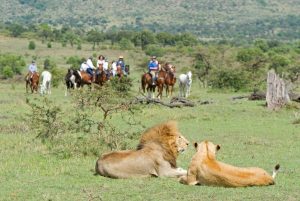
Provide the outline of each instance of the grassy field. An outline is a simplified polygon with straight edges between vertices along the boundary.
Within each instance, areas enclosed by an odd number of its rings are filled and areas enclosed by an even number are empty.
[[[88,157],[76,156],[66,159],[62,159],[50,153],[46,147],[35,136],[28,126],[30,109],[25,102],[26,96],[40,98],[38,94],[30,95],[25,94],[23,83],[13,84],[6,82],[0,85],[1,128],[0,133],[0,200],[204,200],[298,200],[300,195],[299,191],[300,171],[299,148],[300,144],[299,125],[294,124],[296,109],[283,109],[278,112],[272,112],[263,107],[263,102],[250,102],[246,100],[231,101],[231,97],[238,94],[223,94],[208,92],[199,88],[197,83],[193,84],[191,100],[213,100],[213,104],[207,105],[198,105],[193,108],[170,109],[162,106],[150,105],[143,108],[143,112],[137,117],[143,120],[144,124],[150,126],[163,121],[171,119],[177,120],[181,132],[192,142],[207,139],[219,144],[222,146],[218,159],[239,166],[259,166],[270,172],[276,163],[280,163],[282,168],[277,178],[275,186],[243,188],[238,189],[196,186],[192,187],[179,184],[176,179],[160,178],[120,180],[110,179],[94,175],[90,170],[94,168],[97,157],[86,156]],[[190,146],[188,150],[179,157],[178,165],[186,169],[195,150]],[[62,103],[71,97],[63,97],[63,87],[53,89],[53,94],[48,98]]]
[[[199,83],[194,79],[190,99],[195,102],[210,100],[213,104],[203,105],[197,104],[196,107],[178,108],[171,109],[163,106],[155,105],[149,105],[141,106],[141,112],[136,114],[136,118],[141,120],[146,127],[171,119],[177,120],[180,131],[192,142],[196,141],[209,140],[222,146],[218,156],[219,160],[238,166],[258,166],[270,172],[278,162],[282,167],[276,179],[276,185],[267,187],[235,188],[225,188],[198,186],[186,186],[178,183],[177,179],[167,178],[159,178],[116,180],[93,175],[93,170],[97,157],[76,155],[69,158],[63,159],[54,154],[36,137],[36,133],[29,127],[31,109],[26,103],[26,98],[39,100],[43,98],[37,94],[25,94],[25,83],[12,80],[0,81],[0,200],[121,200],[273,200],[279,200],[294,201],[299,200],[300,174],[300,124],[292,124],[300,110],[291,107],[275,112],[266,110],[263,101],[248,101],[244,99],[232,101],[231,97],[241,95],[241,94],[214,92],[201,88]],[[48,56],[56,60],[59,66],[66,67],[64,63],[66,57],[76,54],[87,56],[92,53],[88,46],[83,46],[83,50],[79,52],[70,48],[62,49],[57,43],[57,52],[52,49],[48,49],[41,44],[44,48],[31,52],[21,51],[27,48],[28,40],[13,41],[8,38],[0,38],[0,45],[7,45],[0,52],[11,52],[24,55],[29,62],[32,55],[38,55],[40,61]],[[72,96],[64,97],[64,86],[52,89],[52,94],[48,98],[55,103],[67,108],[71,108],[70,103]],[[139,86],[139,79],[140,71],[137,71],[134,60],[140,53],[124,52],[128,59],[132,63],[133,93],[137,93]],[[178,159],[178,165],[183,168],[187,168],[194,151],[191,145]],[[104,55],[116,56],[122,52],[115,50],[106,50]],[[18,45],[18,49],[6,44]],[[133,148],[137,141],[132,141]],[[174,94],[177,95],[178,85]]]

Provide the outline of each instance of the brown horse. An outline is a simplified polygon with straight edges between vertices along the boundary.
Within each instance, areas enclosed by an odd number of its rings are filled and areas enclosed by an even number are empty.
[[[175,82],[176,84],[175,69],[175,65],[174,67],[173,65],[172,70],[167,71],[165,77],[166,94],[167,97],[169,97],[169,92],[171,95],[172,96],[174,88]],[[170,86],[170,90],[169,88]]]
[[[96,69],[96,74],[95,83],[101,85],[99,86],[103,86],[106,81],[109,80],[108,75],[107,77],[106,73],[103,68],[103,64],[99,64],[99,66],[97,70]]]
[[[148,73],[144,73],[141,78],[141,86],[144,94],[146,89],[148,93],[148,98],[154,98],[155,89],[156,85],[152,85],[152,76]]]
[[[116,75],[117,76],[120,78],[122,78],[124,76],[123,72],[121,68],[121,66],[117,66]]]
[[[32,93],[35,91],[37,94],[39,82],[39,74],[36,72],[32,73],[34,74],[28,74],[26,78],[26,91],[28,94],[28,87],[29,85]]]
[[[157,75],[156,85],[158,90],[158,93],[157,98],[162,99],[162,96],[164,85],[166,81],[166,74],[168,73],[164,72],[166,71],[160,70]]]
[[[79,85],[80,83],[79,87],[83,87],[85,84],[90,85],[91,85],[92,81],[93,81],[93,77],[89,76],[91,75],[84,71],[74,71],[75,76],[78,77],[79,75],[80,79],[80,81]]]

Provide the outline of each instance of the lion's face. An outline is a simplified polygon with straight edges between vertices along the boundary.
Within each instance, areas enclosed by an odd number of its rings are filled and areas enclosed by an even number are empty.
[[[188,145],[189,145],[189,141],[184,137],[185,136],[179,135],[176,140],[177,150],[178,152],[182,152],[186,150]]]

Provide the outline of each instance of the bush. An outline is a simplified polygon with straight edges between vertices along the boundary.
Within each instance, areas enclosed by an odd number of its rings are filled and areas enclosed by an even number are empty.
[[[211,73],[211,75],[208,80],[208,85],[212,87],[212,88],[225,89],[223,88],[232,89],[235,91],[239,91],[239,90],[247,88],[247,86],[249,82],[247,79],[245,72],[234,69],[217,69]]]
[[[112,88],[118,92],[120,92],[126,94],[129,92],[132,86],[132,81],[129,77],[125,77],[123,76],[120,80],[118,77],[114,77],[111,81]]]
[[[37,47],[36,46],[34,41],[30,41],[28,47],[29,50],[33,50]]]
[[[72,69],[78,69],[83,61],[86,59],[82,58],[78,57],[80,56],[72,56],[68,58],[66,63],[69,64],[70,64]]]
[[[51,42],[48,42],[47,44],[47,48],[52,48],[52,46]]]
[[[3,69],[3,73],[2,71],[3,76],[5,79],[13,77],[14,73],[11,67],[7,66],[6,65]]]
[[[134,48],[134,47],[133,43],[129,40],[125,38],[123,38],[119,41],[120,49],[123,50],[130,50]]]
[[[164,56],[165,54],[165,50],[159,46],[157,45],[147,45],[145,49],[145,53],[150,56],[153,55],[160,57]]]
[[[22,72],[22,70],[25,66],[26,65],[24,59],[20,56],[18,56],[10,54],[0,54],[0,74],[4,76],[6,78],[12,77],[13,75],[18,74],[20,75]]]
[[[46,98],[31,100],[27,99],[27,103],[32,109],[32,113],[29,117],[32,124],[32,131],[36,133],[37,138],[41,139],[48,147],[52,152],[65,158],[80,154],[83,155],[93,155],[98,156],[101,152],[116,149],[124,149],[128,148],[130,140],[136,139],[136,135],[141,132],[132,132],[131,129],[138,130],[136,126],[141,127],[140,122],[133,121],[132,117],[136,109],[131,107],[130,100],[122,95],[118,94],[109,86],[105,86],[100,90],[95,90],[92,94],[89,89],[85,89],[78,91],[74,91],[73,98],[68,105],[72,105],[72,110],[66,107],[62,107],[51,101]],[[128,129],[124,129],[127,125]]]

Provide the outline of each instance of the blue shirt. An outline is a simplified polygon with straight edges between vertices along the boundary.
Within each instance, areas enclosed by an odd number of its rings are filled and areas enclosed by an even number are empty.
[[[125,70],[125,64],[123,60],[118,60],[116,64],[116,66],[121,66],[121,69],[124,70]]]
[[[148,65],[148,69],[151,70],[158,70],[158,62],[156,61],[151,60]]]

